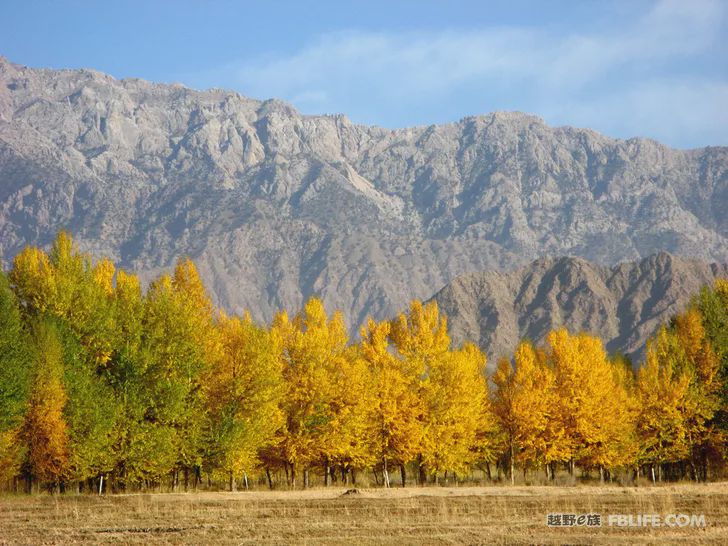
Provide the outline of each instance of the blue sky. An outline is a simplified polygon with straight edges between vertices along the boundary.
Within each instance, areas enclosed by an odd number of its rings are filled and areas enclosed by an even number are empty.
[[[291,102],[304,113],[346,113],[354,122],[392,127],[441,123],[498,110],[516,110],[537,114],[551,124],[590,127],[613,137],[645,136],[679,147],[728,144],[728,2],[719,0],[606,1],[397,1],[243,2],[221,1],[63,1],[1,0],[0,54],[15,62],[36,67],[90,67],[121,77],[136,77],[165,82],[180,82],[195,88],[224,87],[257,98],[277,97]]]

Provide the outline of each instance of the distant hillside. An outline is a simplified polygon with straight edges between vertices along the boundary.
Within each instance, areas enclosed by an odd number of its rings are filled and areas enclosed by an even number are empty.
[[[580,258],[541,259],[511,273],[485,272],[460,276],[433,297],[448,317],[452,337],[457,344],[467,339],[478,343],[488,354],[492,366],[498,356],[510,354],[522,337],[541,342],[550,329],[565,325],[572,331],[586,331],[602,337],[609,351],[621,351],[636,360],[642,359],[645,340],[688,303],[690,298],[704,285],[720,277],[728,277],[728,266],[688,260],[665,253],[661,253],[636,262],[626,262],[611,268],[597,265]]]

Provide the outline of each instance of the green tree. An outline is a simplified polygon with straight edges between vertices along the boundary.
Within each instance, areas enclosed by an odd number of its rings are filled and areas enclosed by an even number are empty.
[[[17,300],[4,273],[0,270],[0,480],[10,480],[18,474],[24,451],[24,447],[19,436],[24,414],[27,408],[30,386],[31,356],[28,337],[22,322]]]
[[[61,324],[57,329],[63,348],[64,374],[64,388],[67,394],[67,399],[64,409],[64,419],[68,426],[69,464],[68,478],[75,480],[79,483],[90,478],[101,477],[110,472],[116,464],[117,424],[121,409],[117,396],[102,374],[97,373],[97,361],[86,352],[76,334]]]

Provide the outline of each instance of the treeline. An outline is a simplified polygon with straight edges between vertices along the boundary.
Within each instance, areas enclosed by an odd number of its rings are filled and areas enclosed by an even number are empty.
[[[372,470],[386,487],[395,468],[399,484],[463,478],[475,469],[513,476],[519,471],[544,470],[549,477],[577,468],[608,479],[618,470],[650,478],[708,480],[724,465],[728,427],[728,281],[720,281],[696,294],[689,308],[648,342],[645,361],[636,372],[626,358],[608,355],[600,340],[584,333],[573,335],[562,329],[550,333],[543,347],[522,341],[512,359],[501,359],[489,383],[484,353],[471,343],[452,348],[445,320],[434,303],[412,302],[408,311],[389,321],[369,321],[357,343],[349,339],[342,314],[328,315],[319,299],[310,299],[294,318],[281,311],[268,327],[254,323],[249,316],[229,316],[214,307],[190,259],[180,259],[172,275],[161,275],[143,292],[139,279],[106,259],[96,262],[74,248],[70,235],[61,232],[49,253],[29,246],[17,255],[7,275],[0,273],[0,480],[13,490],[132,490],[215,482],[233,489],[251,479],[308,487],[313,472],[327,484],[333,479],[356,483],[357,471]]]

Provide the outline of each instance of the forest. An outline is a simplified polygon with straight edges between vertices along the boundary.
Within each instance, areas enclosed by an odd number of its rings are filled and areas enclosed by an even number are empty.
[[[312,297],[295,316],[281,310],[268,325],[256,323],[247,313],[237,317],[215,307],[190,258],[180,258],[172,274],[162,274],[144,289],[138,276],[116,268],[113,262],[78,251],[69,233],[60,232],[49,251],[27,246],[15,257],[8,273],[0,273],[0,484],[5,491],[109,492],[251,487],[290,488],[356,483],[367,472],[381,485],[457,483],[476,473],[508,484],[536,470],[552,481],[558,473],[590,475],[601,481],[624,479],[709,481],[723,476],[728,449],[728,280],[720,280],[694,295],[690,305],[649,339],[644,362],[634,364],[622,355],[608,355],[601,340],[584,332],[551,331],[542,347],[523,339],[512,356],[499,359],[492,374],[486,374],[486,356],[475,344],[452,345],[445,320],[434,303],[412,302],[407,310],[388,321],[369,320],[356,339],[351,339],[341,312],[327,313],[322,302]]]

